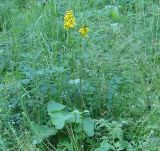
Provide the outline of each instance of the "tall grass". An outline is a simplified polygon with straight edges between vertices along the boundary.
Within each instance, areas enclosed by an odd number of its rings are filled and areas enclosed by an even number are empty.
[[[159,114],[160,82],[160,70],[159,65],[160,61],[159,44],[159,21],[159,1],[143,0],[118,0],[114,1],[104,0],[93,1],[77,0],[60,1],[54,0],[48,0],[45,4],[40,1],[28,0],[29,1],[13,0],[0,0],[0,118],[0,149],[4,151],[9,150],[24,150],[28,151],[37,150],[55,150],[59,151],[64,150],[86,151],[95,150],[103,144],[102,141],[106,140],[114,146],[115,140],[111,140],[113,133],[108,132],[108,125],[111,125],[110,130],[114,132],[114,127],[120,124],[124,134],[124,139],[131,145],[133,150],[141,150],[156,151],[160,150],[160,134],[159,130],[160,126]],[[102,123],[96,132],[95,137],[88,137],[76,133],[74,128],[70,125],[66,125],[66,129],[61,131],[55,135],[44,139],[41,143],[34,143],[33,138],[34,132],[32,124],[52,126],[51,122],[47,112],[47,104],[51,101],[55,101],[65,105],[72,111],[77,109],[81,112],[88,109],[92,118],[98,122]],[[73,10],[76,20],[76,27],[67,32],[63,28],[63,19],[65,12],[70,9]],[[82,38],[78,31],[80,27],[85,24],[89,27],[89,33],[87,38]],[[76,80],[80,81],[80,85],[76,85]]]

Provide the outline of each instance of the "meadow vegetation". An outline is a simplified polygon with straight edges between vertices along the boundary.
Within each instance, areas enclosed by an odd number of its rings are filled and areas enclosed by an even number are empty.
[[[46,1],[38,0],[0,0],[0,151],[111,151],[160,151],[160,45],[160,0],[50,0]]]

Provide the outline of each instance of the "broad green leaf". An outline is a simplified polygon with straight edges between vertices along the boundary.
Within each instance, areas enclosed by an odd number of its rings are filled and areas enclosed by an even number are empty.
[[[123,138],[123,132],[121,128],[117,127],[113,129],[112,130],[110,133],[113,137],[114,138],[118,138],[120,140],[124,139]]]
[[[94,134],[94,122],[92,118],[88,117],[84,119],[83,120],[83,129],[86,134],[90,137],[92,137]]]
[[[65,107],[64,105],[54,101],[50,102],[49,101],[47,108],[48,113],[53,112],[55,112],[63,110]]]
[[[33,123],[32,122],[31,127],[33,135],[33,144],[37,144],[40,143],[46,138],[52,135],[54,135],[58,132],[57,131],[55,128],[47,126],[48,125],[40,125]]]
[[[114,146],[113,146],[109,143],[107,141],[103,141],[100,145],[101,146],[94,151],[107,151],[114,150]]]
[[[62,129],[64,126],[66,121],[74,117],[73,116],[71,113],[67,112],[54,112],[56,113],[52,113],[50,114],[51,118],[51,121],[54,126],[55,124],[55,128],[58,129]]]

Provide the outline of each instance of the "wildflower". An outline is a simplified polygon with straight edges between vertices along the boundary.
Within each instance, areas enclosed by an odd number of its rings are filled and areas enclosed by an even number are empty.
[[[82,35],[80,36],[87,37],[88,31],[89,33],[89,28],[85,25],[83,26],[79,29],[79,33]]]
[[[68,10],[67,12],[66,10],[66,13],[64,17],[64,29],[68,30],[69,29],[74,27],[76,23],[75,18],[73,14],[73,11],[72,10]]]

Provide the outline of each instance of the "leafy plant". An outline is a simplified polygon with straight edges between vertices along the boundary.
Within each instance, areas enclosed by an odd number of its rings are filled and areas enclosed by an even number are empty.
[[[91,137],[94,136],[94,121],[90,116],[89,118],[89,113],[88,111],[80,112],[79,110],[75,110],[71,112],[62,104],[53,101],[48,103],[48,108],[47,106],[48,113],[50,116],[52,124],[54,125],[57,130],[60,130],[64,128],[66,124],[75,124],[75,128],[77,127],[81,127],[82,129],[80,130],[85,132],[87,136]]]
[[[38,144],[42,142],[42,141],[50,136],[54,135],[58,132],[57,131],[55,128],[47,126],[48,125],[39,125],[35,123],[31,123],[30,126],[31,124],[32,134],[33,132],[32,143],[34,144]]]

